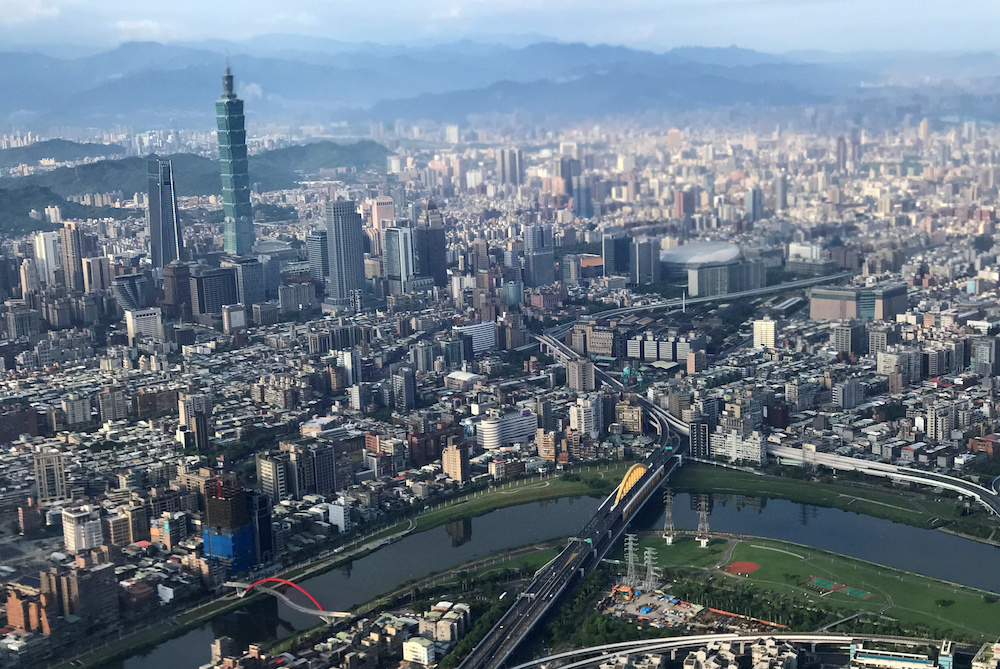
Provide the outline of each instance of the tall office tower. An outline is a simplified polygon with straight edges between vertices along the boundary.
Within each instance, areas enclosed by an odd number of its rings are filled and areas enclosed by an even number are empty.
[[[447,287],[447,270],[446,237],[441,216],[425,216],[414,230],[413,240],[415,271],[418,276],[431,277],[434,281],[434,285],[440,287]],[[433,211],[439,214],[435,207]]]
[[[501,149],[498,153],[497,163],[501,184],[510,184],[516,186],[522,185],[524,180],[523,154],[521,149]]]
[[[567,195],[571,195],[573,186],[572,179],[581,175],[581,165],[580,161],[570,156],[560,156],[557,166],[557,177],[561,179],[563,183],[563,193]]]
[[[133,274],[121,275],[114,278],[111,285],[112,293],[119,306],[123,310],[138,310],[147,306],[147,299],[148,279],[143,274]]]
[[[266,301],[266,297],[264,267],[257,258],[245,257],[241,258],[227,258],[222,260],[221,264],[222,268],[232,268],[235,272],[237,291],[237,301],[248,309],[254,304],[259,304]]]
[[[164,291],[164,311],[170,316],[180,319],[189,319],[191,315],[191,291],[190,268],[186,263],[176,260],[167,265],[164,269],[163,285]]]
[[[89,294],[98,293],[111,287],[112,279],[111,274],[110,259],[106,256],[89,258],[83,258],[82,262],[84,285],[84,292]]]
[[[673,216],[676,219],[684,219],[694,214],[696,209],[696,190],[690,186],[678,189],[674,191]]]
[[[846,171],[847,159],[847,144],[846,139],[842,136],[838,136],[836,140],[835,158],[836,162],[836,170],[842,173]]]
[[[774,191],[775,210],[780,211],[787,209],[788,205],[788,198],[787,193],[788,187],[787,176],[783,171],[775,178],[773,187]]]
[[[459,445],[450,442],[442,451],[442,470],[444,474],[456,482],[463,483],[468,482],[471,478],[470,464],[467,449]]]
[[[147,195],[148,199],[147,220],[151,262],[154,269],[161,269],[174,260],[183,259],[183,243],[173,180],[171,160],[163,160],[153,156],[147,162]]]
[[[397,295],[406,292],[406,283],[412,279],[415,274],[414,270],[413,249],[413,237],[411,228],[388,227],[384,231],[384,270],[390,294]]]
[[[34,238],[34,253],[39,280],[46,285],[53,285],[57,284],[56,273],[61,266],[60,233],[53,231],[51,232],[36,232]]]
[[[525,283],[529,286],[534,287],[548,285],[555,282],[554,251],[551,225],[530,225],[525,227],[523,237],[525,256]]]
[[[395,207],[393,199],[388,196],[379,196],[373,201],[371,210],[372,226],[376,233],[373,239],[373,245],[372,254],[380,256],[384,254],[382,246],[384,234],[384,230],[388,227],[395,224]]]
[[[631,238],[623,231],[619,230],[611,233],[605,233],[602,237],[603,276],[630,276],[630,256]]]
[[[362,220],[354,202],[349,200],[339,200],[326,203],[325,216],[326,221],[329,258],[329,278],[327,288],[327,295],[330,302],[338,306],[349,306],[356,294],[364,289],[364,261],[362,236]]]
[[[217,126],[224,215],[224,250],[232,256],[243,256],[249,254],[256,242],[251,209],[245,122],[243,101],[235,95],[233,76],[228,66],[223,79],[223,92],[216,104]]]
[[[774,320],[766,319],[753,321],[753,347],[762,347],[768,349],[774,349],[776,345],[776,324]]]
[[[40,291],[40,284],[35,259],[29,258],[24,258],[21,263],[20,268],[20,280],[22,296],[26,296],[31,293]]]
[[[326,230],[314,230],[308,233],[306,240],[306,245],[310,276],[319,290],[325,290],[326,283],[329,276],[329,258],[328,235]]]
[[[67,481],[63,454],[55,451],[47,451],[34,454],[34,473],[36,485],[36,501],[38,505],[44,507],[56,502],[69,499],[66,483]]]
[[[636,285],[644,285],[658,283],[660,279],[660,239],[644,236],[633,239],[630,249],[630,278],[632,283]]]
[[[754,187],[747,190],[745,196],[744,216],[747,221],[752,223],[764,219],[763,192],[759,187]]]
[[[213,408],[211,399],[208,395],[199,393],[181,393],[178,398],[179,420],[180,424],[186,426],[188,432],[193,435],[194,446],[200,452],[206,452],[209,446],[211,431],[211,419]]]
[[[63,228],[59,230],[61,248],[62,266],[64,271],[66,287],[70,290],[82,290],[84,286],[82,262],[83,256],[83,232],[78,229],[75,221],[66,221]]]
[[[576,176],[572,178],[572,189],[573,209],[574,215],[580,218],[588,219],[594,217],[594,211],[591,191],[590,178],[583,176]]]
[[[202,266],[197,266],[191,271],[190,287],[193,315],[221,315],[223,305],[238,304],[236,273],[233,268],[210,268]]]

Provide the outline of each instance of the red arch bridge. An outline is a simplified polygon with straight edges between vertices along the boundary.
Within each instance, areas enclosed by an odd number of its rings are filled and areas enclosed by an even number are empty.
[[[328,623],[340,619],[354,617],[350,612],[326,611],[310,593],[297,584],[288,580],[276,577],[266,577],[251,583],[247,583],[231,581],[224,583],[224,587],[230,587],[234,588],[238,597],[242,598],[251,590],[261,585],[258,589],[271,594],[291,608],[297,611],[308,614],[315,615]],[[303,594],[315,608],[305,606],[293,600],[276,587],[265,587],[265,583],[275,583],[279,586],[288,586]]]

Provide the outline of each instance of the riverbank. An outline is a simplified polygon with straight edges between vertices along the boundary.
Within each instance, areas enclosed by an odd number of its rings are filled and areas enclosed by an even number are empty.
[[[454,521],[486,514],[497,509],[555,499],[608,493],[617,485],[631,462],[577,468],[564,474],[528,478],[511,482],[483,491],[478,491],[424,510],[413,517],[356,539],[347,545],[339,553],[329,550],[305,564],[292,566],[276,575],[295,582],[301,582],[365,557],[388,543],[393,543],[412,533],[424,532]],[[250,598],[269,595],[249,595],[244,600],[228,594],[131,633],[104,646],[53,665],[57,669],[83,669],[94,668],[141,653],[145,650],[183,634],[213,618],[244,606]]]
[[[675,491],[703,493],[748,495],[773,498],[839,509],[928,529],[943,528],[959,536],[989,543],[996,525],[994,521],[981,513],[971,517],[963,516],[956,499],[936,496],[932,493],[912,492],[859,483],[855,484],[844,482],[829,483],[763,474],[758,474],[702,464],[686,464],[670,483]]]
[[[979,642],[994,641],[1000,634],[1000,596],[988,591],[952,583],[795,543],[755,537],[715,535],[707,547],[703,549],[692,535],[677,535],[673,545],[667,545],[660,532],[645,532],[640,539],[638,554],[648,547],[656,549],[659,566],[675,576],[694,569],[730,583],[746,584],[758,589],[791,596],[808,605],[822,605],[843,611],[846,625],[853,614],[863,610],[893,619],[905,625],[919,625],[939,630],[953,638],[962,637]],[[826,632],[850,631],[849,626],[832,625]]]

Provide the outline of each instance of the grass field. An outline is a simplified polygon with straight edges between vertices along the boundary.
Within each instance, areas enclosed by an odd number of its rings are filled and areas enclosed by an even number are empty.
[[[725,468],[699,464],[684,466],[672,482],[672,488],[682,491],[750,494],[836,508],[922,527],[930,527],[958,519],[959,512],[954,501],[946,498],[938,499],[928,495],[839,484],[821,483],[775,476],[757,475]]]
[[[861,609],[877,611],[901,621],[953,628],[994,640],[1000,635],[1000,606],[995,595],[976,589],[960,586],[818,550],[766,540],[741,541],[735,548],[732,559],[756,562],[761,569],[741,578],[762,587],[853,611]],[[810,576],[820,576],[876,595],[867,601],[838,591],[822,595],[801,583]]]
[[[842,610],[846,616],[860,610],[878,612],[904,623],[917,623],[977,636],[986,641],[994,641],[1000,634],[1000,598],[993,593],[949,583],[804,546],[766,539],[728,540],[714,538],[707,548],[702,548],[692,536],[677,537],[672,547],[657,535],[646,535],[640,539],[639,554],[647,547],[656,548],[659,567],[709,570],[729,582],[741,581],[762,589],[793,596],[803,600]],[[871,599],[864,599],[841,592],[823,592],[802,583],[812,575],[874,594]],[[715,569],[739,561],[753,562],[761,567],[747,575],[729,575]],[[622,551],[619,547],[614,557],[621,559]]]
[[[571,473],[579,476],[580,480],[565,480],[557,475],[542,479],[535,478],[518,481],[462,498],[422,513],[416,519],[416,532],[424,531],[458,519],[480,515],[496,509],[549,499],[600,493],[606,494],[620,482],[631,463],[621,463],[599,468],[579,468]]]

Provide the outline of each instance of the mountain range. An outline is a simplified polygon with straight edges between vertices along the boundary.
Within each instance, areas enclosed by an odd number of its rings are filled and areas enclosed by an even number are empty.
[[[110,51],[72,58],[58,58],[38,53],[0,52],[0,120],[43,129],[54,124],[107,126],[126,123],[143,127],[210,128],[216,99],[220,92],[226,50],[251,119],[308,122],[342,119],[395,118],[412,104],[418,106],[404,118],[447,118],[461,122],[467,114],[493,109],[499,96],[511,96],[505,108],[521,104],[542,114],[549,111],[540,101],[565,94],[578,99],[560,112],[580,117],[617,111],[608,101],[634,100],[634,110],[761,102],[788,104],[812,102],[853,88],[868,75],[846,64],[812,64],[744,49],[680,48],[662,54],[623,47],[545,42],[519,48],[463,42],[424,48],[388,47],[276,36],[247,43],[214,42],[195,44],[126,43]],[[585,94],[588,88],[598,95],[598,104],[591,109]]]

